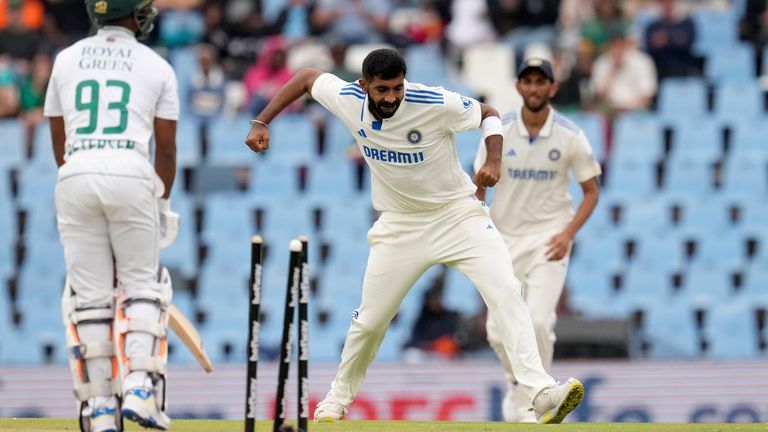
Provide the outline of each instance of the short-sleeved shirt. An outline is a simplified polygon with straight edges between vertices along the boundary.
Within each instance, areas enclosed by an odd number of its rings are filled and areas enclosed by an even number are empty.
[[[480,105],[477,101],[439,87],[430,87],[405,81],[405,97],[393,116],[382,121],[377,121],[368,108],[368,97],[357,82],[348,83],[327,72],[316,79],[311,92],[312,96],[345,124],[354,137],[371,171],[372,183],[372,200],[374,208],[380,211],[417,212],[436,209],[451,201],[472,194],[476,188],[461,167],[455,145],[455,133],[479,128],[481,121]]]
[[[63,116],[66,134],[65,161],[82,154],[102,159],[123,157],[127,154],[136,154],[150,161],[149,144],[154,131],[154,118],[177,120],[179,115],[179,102],[176,76],[170,64],[148,47],[138,42],[132,32],[122,27],[103,27],[96,35],[83,39],[59,53],[55,60],[44,106],[44,115],[50,117]]]
[[[564,229],[573,218],[572,199],[568,191],[569,169],[578,182],[584,182],[601,174],[601,167],[593,158],[591,147],[583,131],[574,123],[552,108],[544,125],[536,138],[532,139],[522,120],[521,108],[502,116],[504,135],[502,154],[502,175],[495,187],[491,209],[491,216],[500,232],[513,236],[533,234],[554,229]],[[474,166],[477,171],[487,158],[485,145],[480,143]]]

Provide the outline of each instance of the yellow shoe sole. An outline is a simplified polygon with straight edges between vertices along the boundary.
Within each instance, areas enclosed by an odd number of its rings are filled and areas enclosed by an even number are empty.
[[[585,390],[583,384],[579,381],[574,379],[570,384],[570,387],[568,393],[562,403],[558,406],[549,411],[543,415],[539,422],[541,424],[558,424],[562,422],[568,414],[574,410],[579,405],[583,399]]]

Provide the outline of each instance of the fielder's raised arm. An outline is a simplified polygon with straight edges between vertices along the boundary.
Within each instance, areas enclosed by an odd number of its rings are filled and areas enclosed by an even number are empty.
[[[305,68],[296,73],[275,95],[260,114],[251,122],[251,130],[246,138],[245,143],[255,152],[266,151],[269,147],[269,137],[268,124],[285,108],[305,94],[310,94],[315,81],[323,72],[317,69]]]

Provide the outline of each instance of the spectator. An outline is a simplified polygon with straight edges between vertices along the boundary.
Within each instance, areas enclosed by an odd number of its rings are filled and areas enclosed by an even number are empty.
[[[60,49],[70,45],[76,41],[87,36],[91,26],[91,22],[87,14],[84,2],[81,0],[47,0],[45,6],[45,16],[44,35],[55,47]]]
[[[558,16],[561,0],[518,0],[514,1],[504,0],[487,0],[490,16],[495,18],[498,10],[507,10],[507,14],[511,13],[512,21],[515,25],[510,30],[501,34],[507,42],[513,46],[518,57],[522,59],[527,46],[534,44],[542,44],[551,49],[557,40],[557,32],[555,26]],[[501,27],[496,28],[503,31]]]
[[[578,44],[571,58],[570,53],[562,52],[557,55],[554,63],[556,79],[560,82],[560,89],[552,100],[553,104],[561,111],[578,110],[588,110],[592,108],[593,102],[593,95],[590,86],[593,60],[591,56],[591,50],[584,44]]]
[[[279,88],[289,81],[293,74],[286,64],[287,56],[283,38],[278,36],[268,39],[264,44],[258,61],[248,69],[243,79],[246,91],[247,110],[254,115],[258,114],[272,98]]]
[[[410,339],[404,346],[410,358],[416,353],[430,353],[440,357],[453,358],[459,354],[459,341],[457,335],[460,324],[460,315],[455,311],[446,309],[442,300],[442,286],[433,286],[424,293],[422,309],[413,326]]]
[[[314,28],[313,30],[310,19],[316,8],[317,4],[315,0],[290,0],[286,8],[286,21],[281,34],[290,41],[303,39],[316,32]]]
[[[337,40],[330,45],[330,52],[333,63],[333,67],[330,72],[345,81],[350,82],[355,81],[360,78],[360,74],[350,70],[346,67],[345,62],[347,47],[345,43],[341,40]]]
[[[390,7],[389,1],[383,0],[319,0],[318,4],[310,18],[313,26],[318,29],[325,32],[333,39],[341,38],[349,45],[354,44],[381,42],[387,29],[387,17]]]
[[[199,67],[192,77],[189,86],[189,98],[192,111],[195,115],[205,123],[209,120],[219,115],[222,111],[225,100],[225,88],[226,82],[224,74],[218,62],[217,54],[215,48],[209,45],[199,45],[197,49],[197,54]]]
[[[51,58],[46,53],[38,53],[34,57],[30,65],[28,74],[22,77],[19,83],[20,107],[20,117],[26,133],[27,140],[26,144],[27,148],[27,157],[33,157],[33,145],[37,126],[46,119],[43,115],[43,107],[47,86],[51,76],[52,66]]]
[[[496,40],[496,34],[490,20],[488,7],[484,1],[472,0],[453,0],[451,7],[451,20],[448,24],[445,30],[445,37],[455,51],[450,54],[457,55],[466,48],[473,45]]]
[[[15,82],[15,75],[10,58],[6,55],[0,54],[0,118],[14,117],[18,114],[19,108],[19,97]]]
[[[41,3],[35,0],[11,0],[0,2],[0,54],[8,54],[12,59],[30,60],[39,51],[43,42],[37,30],[41,27],[44,20],[44,12]]]
[[[763,48],[768,42],[768,1],[764,0],[746,0],[745,14],[740,21],[740,34],[742,39],[751,42],[754,46],[758,65],[765,64],[768,59],[762,58]]]
[[[610,35],[612,30],[620,26],[626,26],[621,12],[615,0],[595,0],[594,5],[594,15],[583,23],[580,30],[581,38],[581,43],[586,44],[586,49],[590,49],[594,58],[604,53],[610,40]]]
[[[229,0],[225,2],[211,1],[207,2],[203,9],[204,37],[203,42],[213,45],[217,48],[223,69],[229,79],[242,79],[246,70],[259,58],[263,40],[266,37],[280,34],[285,23],[287,13],[285,8],[272,22],[266,22],[251,0]]]
[[[592,89],[595,95],[597,104],[610,115],[626,111],[640,110],[648,108],[657,90],[656,68],[650,56],[637,48],[634,42],[627,37],[623,26],[613,29],[607,51],[595,60],[592,70]]]
[[[679,14],[674,0],[660,0],[662,14],[660,18],[649,25],[645,34],[645,44],[647,52],[653,59],[657,69],[659,80],[671,76],[701,75],[701,60],[694,55],[692,49],[695,38],[695,24],[690,17]]]

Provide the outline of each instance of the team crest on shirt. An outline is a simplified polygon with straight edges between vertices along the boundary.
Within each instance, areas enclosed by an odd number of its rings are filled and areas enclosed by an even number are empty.
[[[554,149],[549,152],[549,156],[550,160],[555,161],[559,160],[561,156],[560,151],[556,149]]]
[[[407,134],[407,140],[412,144],[417,144],[421,141],[423,136],[421,131],[417,129],[411,129]]]
[[[461,96],[462,103],[464,108],[466,109],[472,106],[472,100],[464,96]]]

